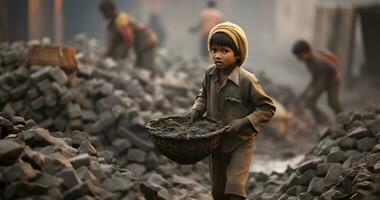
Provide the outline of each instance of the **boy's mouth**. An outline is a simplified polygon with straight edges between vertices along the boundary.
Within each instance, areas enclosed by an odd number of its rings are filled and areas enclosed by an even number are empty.
[[[214,61],[215,65],[219,66],[223,64],[221,61],[215,61],[215,63]]]

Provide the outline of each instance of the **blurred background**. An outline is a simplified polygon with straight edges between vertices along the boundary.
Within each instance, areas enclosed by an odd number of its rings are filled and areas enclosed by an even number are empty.
[[[378,71],[374,65],[380,58],[375,56],[379,42],[379,18],[375,11],[379,1],[361,0],[217,0],[217,8],[221,11],[224,21],[231,21],[237,23],[246,31],[250,45],[249,61],[245,64],[254,70],[262,70],[272,73],[282,74],[275,77],[274,81],[289,85],[297,91],[301,90],[300,85],[306,80],[304,68],[296,67],[299,63],[290,55],[291,45],[298,39],[310,40],[316,49],[328,49],[338,54],[341,61],[346,84],[366,70],[370,75],[374,71]],[[0,7],[0,41],[12,41],[40,39],[47,36],[55,43],[62,44],[72,39],[74,35],[83,32],[104,42],[106,38],[106,22],[102,17],[98,9],[99,0],[14,0],[16,1],[2,0]],[[154,13],[158,16],[165,34],[165,39],[160,46],[172,49],[186,56],[198,56],[199,42],[199,35],[190,32],[189,28],[196,25],[199,20],[201,11],[206,8],[207,0],[115,0],[118,9],[126,11],[139,20],[146,24],[150,23],[150,16]]]

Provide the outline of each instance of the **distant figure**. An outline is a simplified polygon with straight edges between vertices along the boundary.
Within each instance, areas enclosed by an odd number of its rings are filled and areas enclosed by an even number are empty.
[[[153,13],[150,15],[149,26],[156,34],[158,38],[159,44],[161,46],[162,46],[165,40],[166,35],[164,27],[162,26],[161,19],[157,13]]]
[[[200,52],[201,56],[205,57],[209,57],[209,54],[207,44],[208,37],[209,33],[213,27],[222,22],[222,15],[220,11],[216,8],[216,2],[214,1],[209,1],[206,9],[202,11],[200,21],[197,26],[194,27],[190,29],[192,33],[193,32],[200,30],[201,34],[200,48]]]
[[[109,0],[104,0],[100,3],[99,8],[104,18],[109,21],[108,27],[107,28],[109,36],[108,39],[108,45],[105,53],[104,54],[105,57],[124,58],[128,56],[128,51],[130,47],[134,47],[136,55],[136,65],[150,70],[155,74],[159,73],[159,69],[155,63],[155,58],[157,42],[157,37],[155,33],[151,30],[136,20],[125,12],[118,12],[115,5],[113,1]]]
[[[328,99],[328,103],[331,108],[336,115],[342,111],[342,107],[339,98],[339,87],[341,79],[340,74],[337,68],[338,62],[336,56],[331,53],[323,51],[317,52],[313,52],[310,46],[306,41],[300,40],[295,43],[293,47],[292,52],[300,61],[305,63],[306,66],[312,77],[311,81],[302,94],[300,98],[305,100],[305,104],[312,112],[315,119],[318,123],[324,124],[328,122],[328,118],[317,106],[317,101],[323,92],[327,91]]]

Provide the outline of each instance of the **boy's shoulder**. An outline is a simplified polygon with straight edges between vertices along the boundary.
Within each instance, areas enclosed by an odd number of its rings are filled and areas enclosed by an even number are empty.
[[[240,74],[241,80],[246,80],[250,82],[254,82],[257,83],[259,82],[255,74],[241,67],[240,68]]]
[[[216,66],[215,64],[213,64],[209,65],[206,69],[206,73],[208,74],[215,70]]]

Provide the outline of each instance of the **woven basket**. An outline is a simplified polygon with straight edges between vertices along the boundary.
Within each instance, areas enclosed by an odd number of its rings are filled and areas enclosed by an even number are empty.
[[[170,159],[180,164],[194,164],[208,156],[211,153],[219,146],[219,138],[221,134],[225,132],[225,127],[208,134],[200,135],[192,135],[190,134],[180,137],[162,134],[157,131],[159,127],[164,121],[169,120],[173,120],[180,124],[189,119],[185,117],[175,116],[172,117],[162,118],[158,120],[153,120],[149,122],[146,126],[150,133],[150,137],[152,141],[161,153]],[[209,120],[213,122],[218,123],[214,120],[209,118],[205,118],[204,120]]]

